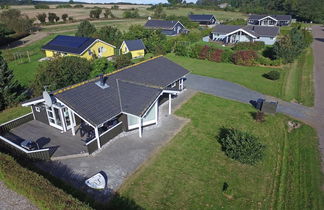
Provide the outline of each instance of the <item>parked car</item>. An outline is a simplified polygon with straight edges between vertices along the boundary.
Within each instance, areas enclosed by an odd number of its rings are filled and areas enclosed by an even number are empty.
[[[31,150],[30,151],[39,149],[39,145],[35,142],[30,140],[23,140],[25,141],[21,142],[20,146],[27,150]]]

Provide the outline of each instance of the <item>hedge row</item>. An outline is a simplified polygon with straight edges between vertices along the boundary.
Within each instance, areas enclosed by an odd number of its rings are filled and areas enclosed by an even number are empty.
[[[19,165],[11,156],[1,153],[0,154],[0,179],[8,185],[12,189],[21,194],[25,196],[29,199],[37,206],[42,209],[92,209],[88,206],[70,195],[66,193],[62,190],[54,186],[46,179],[42,176]]]
[[[263,42],[240,42],[236,44],[235,45],[232,49],[235,50],[253,50],[257,51],[262,50],[265,48],[265,43]]]
[[[259,64],[267,66],[277,66],[281,64],[281,60],[272,60],[261,55],[258,55],[255,50],[240,50],[234,51],[228,48],[222,49],[215,47],[206,45],[194,44],[196,45],[191,45],[185,42],[176,43],[174,50],[175,54],[179,56],[184,56],[194,58],[207,60],[215,62],[233,63],[237,65],[241,65],[250,66]],[[263,45],[257,43],[257,47]],[[240,48],[245,48],[241,46]],[[250,43],[253,44],[255,43]],[[249,45],[244,45],[247,46]]]

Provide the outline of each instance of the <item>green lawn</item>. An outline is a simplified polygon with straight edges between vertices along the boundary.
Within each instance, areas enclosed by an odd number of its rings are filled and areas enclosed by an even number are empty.
[[[284,70],[288,72],[285,76],[283,90],[284,95],[284,99],[291,101],[296,101],[304,105],[309,106],[314,106],[314,94],[313,61],[314,63],[313,57],[313,53],[312,48],[308,48],[294,63],[285,66]]]
[[[31,108],[30,107],[26,107],[19,106],[11,108],[10,108],[3,110],[5,111],[0,112],[0,124],[4,123],[10,120],[14,119],[23,115],[31,112]]]
[[[283,75],[286,73],[280,69],[275,69],[279,71],[280,71],[282,76],[280,80],[276,81],[269,80],[262,76],[264,74],[274,69],[272,68],[258,67],[254,67],[240,66],[232,64],[224,63],[218,63],[205,60],[194,59],[180,56],[176,56],[173,54],[168,54],[166,57],[179,64],[190,71],[195,74],[227,80],[236,83],[240,84],[246,87],[260,92],[265,94],[270,95],[277,97],[281,97],[281,89],[283,82]]]
[[[250,115],[256,110],[248,105],[204,94],[197,94],[179,109],[176,114],[182,117],[190,118],[191,122],[186,126],[164,147],[150,160],[125,182],[119,191],[122,196],[126,197],[145,209],[321,209],[324,204],[323,200],[324,196],[320,188],[323,180],[320,171],[320,161],[318,149],[318,143],[315,131],[311,127],[304,125],[300,128],[290,133],[287,132],[287,122],[289,118],[280,114],[267,116],[264,123],[256,123]],[[249,132],[258,137],[262,143],[266,145],[266,153],[264,159],[255,166],[244,165],[227,157],[222,151],[217,139],[219,132],[222,127],[229,128],[235,128]],[[229,187],[225,195],[222,191],[224,182],[228,183]]]

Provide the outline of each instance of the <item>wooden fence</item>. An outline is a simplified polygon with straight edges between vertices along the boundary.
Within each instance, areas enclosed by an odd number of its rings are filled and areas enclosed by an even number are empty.
[[[8,132],[12,129],[19,126],[32,120],[33,120],[33,116],[32,112],[30,113],[29,113],[13,120],[7,122],[0,125],[0,135],[2,135],[7,132]]]

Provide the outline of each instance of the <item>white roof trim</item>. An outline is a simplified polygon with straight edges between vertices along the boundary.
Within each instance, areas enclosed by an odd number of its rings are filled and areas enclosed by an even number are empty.
[[[89,45],[86,49],[79,54],[77,55],[82,55],[83,54],[91,47],[96,43],[99,42],[101,42],[110,46],[114,48],[116,48],[116,46],[110,44],[99,39],[97,39]]]
[[[257,37],[248,32],[241,28],[239,29],[238,29],[227,34],[224,35],[228,36],[237,32],[241,31],[249,35],[254,38],[258,38]]]
[[[24,103],[20,104],[25,107],[39,103],[46,101],[42,98],[37,100],[36,100]]]
[[[259,21],[264,20],[262,19],[270,18],[276,21],[278,21],[278,20],[269,15],[270,16],[267,16],[263,18],[259,19]]]
[[[173,30],[177,24],[178,23],[179,23],[184,27],[182,28],[186,29],[184,25],[179,21],[177,21],[172,28]]]
[[[121,45],[119,49],[122,49],[123,44],[125,44],[125,45],[129,52],[131,50],[129,50],[127,45],[125,41],[126,40],[124,40]]]

